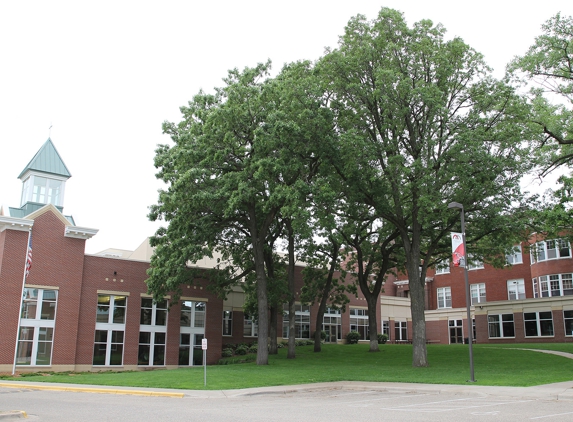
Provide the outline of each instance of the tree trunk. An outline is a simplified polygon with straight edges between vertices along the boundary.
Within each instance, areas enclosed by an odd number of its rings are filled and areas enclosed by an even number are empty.
[[[378,295],[370,295],[367,299],[368,306],[368,310],[369,336],[370,340],[369,345],[370,345],[369,352],[379,352],[378,340],[378,336],[377,324],[378,320],[377,316],[378,300]]]
[[[293,359],[296,357],[295,320],[295,280],[294,273],[295,267],[294,244],[294,236],[291,221],[287,219],[286,222],[286,226],[288,234],[288,272],[287,276],[288,278],[289,304],[289,329],[288,348],[287,359]]]
[[[425,276],[423,280],[419,267],[419,252],[417,258],[407,257],[407,268],[409,281],[412,323],[412,337],[413,353],[412,366],[417,367],[424,367],[428,366],[426,342],[425,305]]]
[[[256,234],[256,230],[251,230],[253,247],[255,269],[257,285],[256,286],[258,306],[258,332],[257,365],[268,365],[268,353],[269,317],[267,290],[267,281],[264,263],[264,243]]]
[[[278,353],[277,335],[278,331],[278,306],[274,305],[270,307],[269,335],[269,354],[277,355]]]

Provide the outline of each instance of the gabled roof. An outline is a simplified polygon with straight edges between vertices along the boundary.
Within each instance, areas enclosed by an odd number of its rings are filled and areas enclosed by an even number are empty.
[[[21,178],[27,171],[35,171],[52,174],[69,178],[71,175],[52,142],[50,138],[47,140],[20,174],[17,178]]]

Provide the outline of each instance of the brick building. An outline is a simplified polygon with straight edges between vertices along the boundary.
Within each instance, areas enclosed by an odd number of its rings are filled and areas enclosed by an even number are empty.
[[[207,363],[214,364],[220,359],[223,344],[257,341],[257,323],[243,311],[244,294],[238,286],[224,301],[208,291],[206,279],[184,287],[180,301],[169,308],[171,297],[155,304],[147,293],[146,274],[152,252],[147,239],[134,251],[109,249],[94,255],[85,255],[85,241],[97,234],[97,230],[75,225],[74,217],[63,215],[65,183],[72,176],[49,138],[19,176],[23,185],[20,208],[9,208],[9,215],[0,215],[0,372],[50,370],[54,371],[131,370],[155,367],[171,368],[202,364],[201,339],[208,338]],[[573,260],[569,243],[561,240],[549,240],[533,237],[533,253],[522,253],[520,249],[508,258],[508,268],[501,270],[473,262],[469,271],[476,342],[554,342],[573,341]],[[426,324],[428,341],[445,344],[463,342],[469,326],[466,317],[463,269],[444,265],[428,274],[426,281]],[[410,342],[411,322],[408,281],[389,275],[378,301],[377,331],[387,333],[392,343]],[[342,343],[348,331],[358,331],[363,342],[369,339],[366,300],[360,295],[351,298],[345,313],[329,308],[322,323],[327,342]],[[312,338],[318,306],[296,302],[296,338]],[[279,341],[288,337],[288,325],[280,314],[278,324]],[[296,291],[302,288],[302,266],[297,266]],[[193,265],[202,268],[212,267],[214,261],[206,259]],[[32,251],[32,264],[26,277],[30,246]]]

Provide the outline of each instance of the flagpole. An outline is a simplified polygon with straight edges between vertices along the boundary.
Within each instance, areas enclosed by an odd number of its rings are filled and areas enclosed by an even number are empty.
[[[21,322],[21,317],[23,305],[23,298],[28,266],[28,262],[30,250],[31,235],[33,235],[30,228],[28,235],[28,240],[26,246],[26,257],[24,263],[24,270],[22,284],[20,299],[19,311],[18,316],[18,322],[16,336],[14,357],[13,364],[12,375],[15,375],[16,367],[17,355],[20,330]]]

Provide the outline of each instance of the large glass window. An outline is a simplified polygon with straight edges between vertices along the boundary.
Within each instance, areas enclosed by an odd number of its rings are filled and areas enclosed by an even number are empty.
[[[202,340],[205,334],[206,316],[206,302],[202,301],[188,300],[183,300],[181,304],[180,325],[179,365],[184,366],[203,365],[203,355],[201,345]]]
[[[93,365],[97,366],[101,365],[106,366],[119,366],[123,365],[124,336],[125,328],[125,320],[127,304],[127,296],[123,295],[103,294],[99,294],[98,297],[96,317],[96,326],[94,344]]]
[[[360,340],[369,340],[369,323],[367,310],[365,309],[350,308],[350,331],[357,331],[360,335]]]
[[[573,336],[573,310],[564,310],[563,313],[564,317],[565,335],[568,336]]]
[[[527,337],[552,336],[554,335],[553,326],[552,313],[550,310],[545,312],[534,312],[524,313],[525,335]]]
[[[168,305],[166,299],[155,303],[152,298],[141,298],[140,321],[139,343],[138,354],[138,365],[149,366],[165,366],[165,355],[167,323],[167,311]]]
[[[18,334],[18,347],[16,359],[16,365],[29,365],[34,366],[51,365],[57,298],[57,290],[25,288],[23,297],[20,327]]]
[[[539,242],[538,241],[532,249],[531,247],[531,259],[532,263],[556,259],[567,258],[571,258],[571,252],[569,242],[563,239],[556,239]]]
[[[407,321],[394,321],[394,329],[395,327],[394,334],[395,334],[394,339],[395,342],[408,341],[407,328]]]
[[[437,290],[438,309],[447,308],[451,308],[452,306],[451,289],[450,287],[443,287],[437,289]]]
[[[243,332],[244,337],[257,337],[258,335],[258,325],[256,319],[252,316],[245,313],[244,315],[244,319]]]
[[[232,323],[233,311],[231,310],[224,310],[223,313],[223,336],[231,336],[232,334]]]
[[[486,290],[485,283],[477,283],[479,284],[474,284],[470,285],[471,303],[473,305],[486,302]]]
[[[450,344],[461,344],[464,342],[463,335],[463,324],[461,319],[452,319],[448,321]]]
[[[539,276],[538,281],[540,292],[540,297],[553,297],[558,296],[573,295],[573,279],[571,273],[567,273],[563,274],[557,274],[546,276]]]
[[[307,305],[295,304],[295,338],[310,338],[310,307]],[[283,305],[283,338],[289,338],[289,323],[288,304]]]
[[[524,279],[518,279],[514,280],[508,280],[507,282],[508,300],[520,300],[526,298],[525,290],[525,286]]]
[[[515,337],[514,320],[513,314],[493,314],[488,316],[488,330],[489,338]]]
[[[331,343],[335,343],[339,340],[341,340],[341,311],[338,309],[334,309],[329,307],[325,311],[323,318],[323,322],[322,329],[325,333],[326,337],[325,341]]]

